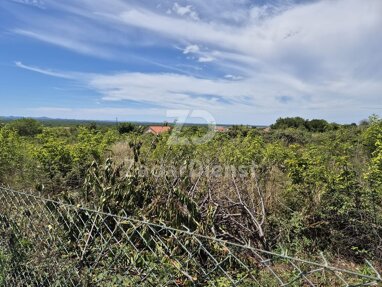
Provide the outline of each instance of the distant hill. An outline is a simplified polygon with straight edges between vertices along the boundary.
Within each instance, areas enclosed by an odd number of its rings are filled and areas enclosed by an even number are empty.
[[[68,126],[88,124],[92,123],[96,123],[97,125],[108,126],[116,125],[116,122],[110,121],[85,120],[67,119],[50,118],[46,117],[30,117],[41,122],[45,125],[48,126]],[[8,122],[27,117],[15,116],[0,116],[0,121],[4,122]]]
[[[40,121],[47,126],[71,126],[84,125],[94,123],[101,126],[115,126],[119,123],[116,121],[94,120],[89,120],[67,119],[54,118],[44,117],[27,117]],[[135,124],[144,126],[157,125],[163,125],[165,122],[156,122],[124,121],[120,122],[130,122]],[[7,122],[23,118],[27,118],[20,116],[0,116],[0,122]],[[206,124],[194,123],[185,123],[184,126],[206,126]],[[227,127],[232,127],[232,124],[217,124],[218,126]],[[264,128],[268,126],[262,125],[253,125],[252,127]],[[170,125],[173,123],[167,123]],[[250,126],[249,124],[245,126]]]

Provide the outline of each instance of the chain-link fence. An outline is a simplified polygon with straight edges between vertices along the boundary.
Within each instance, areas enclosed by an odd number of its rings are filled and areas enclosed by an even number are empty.
[[[287,255],[262,250],[196,234],[190,231],[174,229],[163,224],[155,224],[130,218],[125,215],[117,215],[100,212],[39,197],[33,194],[0,188],[0,285],[5,286],[234,286],[380,286],[382,281],[378,271],[368,262],[362,270],[349,270],[332,266],[323,257],[320,263],[294,258]]]

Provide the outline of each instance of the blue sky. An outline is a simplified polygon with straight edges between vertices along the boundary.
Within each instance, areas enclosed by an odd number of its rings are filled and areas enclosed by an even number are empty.
[[[0,115],[37,116],[83,119],[146,121],[165,121],[168,113],[174,110],[194,111],[203,110],[210,114],[218,123],[269,124],[283,116],[300,116],[308,118],[321,118],[342,123],[355,122],[382,111],[382,0],[269,1],[241,0],[127,0],[1,0],[0,5]]]

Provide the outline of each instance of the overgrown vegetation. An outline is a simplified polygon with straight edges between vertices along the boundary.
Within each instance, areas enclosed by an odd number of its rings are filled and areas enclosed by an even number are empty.
[[[166,133],[159,136],[143,133],[143,128],[130,124],[122,124],[117,128],[92,125],[73,127],[43,127],[40,123],[30,120],[20,120],[4,124],[0,130],[0,183],[17,189],[29,189],[60,200],[118,214],[123,211],[131,217],[148,219],[153,222],[164,222],[173,227],[190,229],[199,233],[269,250],[287,250],[295,254],[307,255],[321,251],[342,258],[347,262],[359,263],[365,258],[381,263],[382,253],[382,120],[374,116],[361,125],[342,126],[321,120],[305,120],[301,118],[278,119],[270,131],[243,126],[231,128],[228,132],[216,133],[212,140],[204,144],[170,145],[168,141],[170,134]],[[180,136],[192,137],[207,132],[206,127],[185,127]],[[0,271],[4,269],[0,261]]]

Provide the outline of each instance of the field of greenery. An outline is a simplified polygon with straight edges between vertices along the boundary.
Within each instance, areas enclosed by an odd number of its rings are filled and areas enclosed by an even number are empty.
[[[169,132],[158,136],[144,133],[145,127],[128,123],[106,126],[92,124],[61,126],[47,126],[33,119],[21,119],[0,124],[0,184],[18,190],[29,190],[57,200],[118,214],[122,211],[130,216],[189,230],[243,244],[249,243],[264,250],[286,250],[291,254],[304,257],[321,252],[342,260],[347,264],[362,264],[363,258],[381,264],[382,252],[382,120],[375,115],[359,124],[345,125],[334,124],[321,120],[305,120],[301,118],[288,118],[280,119],[268,129],[243,126],[232,126],[225,132],[217,132],[212,140],[205,143],[181,145],[169,144]],[[181,132],[180,136],[189,138],[206,134],[207,126],[186,126]]]

